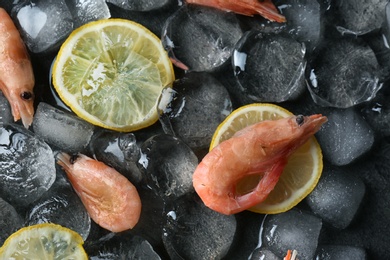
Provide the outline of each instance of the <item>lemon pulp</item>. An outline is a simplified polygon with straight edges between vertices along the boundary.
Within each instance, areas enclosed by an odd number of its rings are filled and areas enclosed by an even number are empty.
[[[61,47],[54,64],[52,74],[54,87],[62,100],[67,105],[80,117],[93,124],[106,128],[119,131],[132,131],[149,126],[157,121],[158,117],[156,108],[162,89],[171,85],[174,79],[173,68],[168,56],[161,43],[160,39],[146,28],[139,24],[125,19],[107,19],[89,23],[73,31]]]
[[[0,249],[0,259],[78,259],[76,260],[88,259],[87,255],[83,247],[83,239],[79,234],[69,229],[56,224],[48,223],[44,223],[22,228],[11,235]]]

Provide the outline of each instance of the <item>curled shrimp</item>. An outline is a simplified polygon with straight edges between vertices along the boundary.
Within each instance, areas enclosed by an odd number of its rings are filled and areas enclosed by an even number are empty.
[[[223,214],[233,214],[245,210],[258,204],[265,200],[277,183],[290,155],[320,129],[321,125],[327,121],[326,117],[318,114],[310,116],[294,116],[277,120],[271,120],[263,121],[245,128],[239,131],[231,138],[222,142],[208,153],[203,159],[196,169],[193,175],[193,186],[205,205],[214,210]],[[248,193],[244,194],[239,194],[236,189],[236,186],[240,180],[249,175],[259,175],[261,178],[256,187]]]
[[[212,7],[227,11],[231,11],[240,14],[248,16],[252,16],[258,14],[271,21],[284,22],[286,21],[285,17],[278,13],[277,9],[271,0],[210,0],[187,0],[187,3],[200,5]]]
[[[15,121],[22,120],[23,125],[27,128],[30,126],[33,120],[34,110],[34,96],[33,91],[35,80],[31,63],[27,50],[22,40],[18,31],[9,15],[4,9],[0,8],[0,89],[9,102],[11,107],[13,117]]]
[[[134,185],[126,178],[114,169],[98,161],[81,154],[74,158],[65,153],[57,153],[58,164],[62,166],[66,173],[70,182],[93,220],[102,227],[113,232],[119,232],[133,228],[137,223],[139,219],[141,211],[141,201],[138,193]]]

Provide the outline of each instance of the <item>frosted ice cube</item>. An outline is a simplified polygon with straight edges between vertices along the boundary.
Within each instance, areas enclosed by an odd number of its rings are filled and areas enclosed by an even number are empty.
[[[0,236],[0,247],[10,235],[15,232],[22,227],[23,227],[24,223],[22,218],[21,217],[17,212],[14,207],[5,201],[1,198],[0,199],[0,231],[1,229]]]
[[[335,165],[346,165],[354,161],[361,156],[371,150],[374,142],[374,132],[367,123],[353,108],[342,110],[331,110],[327,116],[329,121],[325,123],[317,134],[317,137],[322,149],[325,158]]]
[[[317,251],[316,258],[314,259],[319,260],[367,260],[367,254],[364,248],[360,247],[351,246],[345,245],[320,245]]]
[[[284,257],[288,249],[289,250],[294,249],[298,251],[298,259],[303,260],[312,260],[316,252],[320,231],[322,227],[322,222],[320,218],[305,212],[294,209],[283,213],[274,215],[267,215],[263,227],[264,229],[262,238],[263,244],[266,248],[270,249],[273,253],[279,257]]]
[[[362,201],[365,191],[365,186],[362,180],[358,177],[335,167],[329,167],[325,166],[321,177],[316,187],[306,199],[308,204],[314,213],[323,219],[323,221],[327,222],[337,228],[342,229],[346,228],[354,218]]]
[[[0,92],[0,125],[8,124],[13,122],[13,119],[11,110],[10,105],[8,101],[2,92]]]
[[[33,122],[33,130],[37,135],[48,143],[55,146],[63,151],[71,153],[76,153],[83,152],[87,146],[93,134],[95,127],[91,124],[72,114],[66,111],[61,110],[43,102],[40,102],[36,111]]]

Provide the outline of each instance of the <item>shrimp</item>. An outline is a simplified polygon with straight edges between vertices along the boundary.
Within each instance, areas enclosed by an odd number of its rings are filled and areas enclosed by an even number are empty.
[[[33,120],[34,110],[34,98],[33,89],[35,82],[31,61],[26,48],[15,25],[10,17],[4,9],[0,8],[0,89],[9,102],[11,107],[13,117],[15,121],[22,120],[23,125],[27,128],[30,126]]]
[[[187,3],[200,5],[212,7],[227,11],[230,11],[247,16],[252,16],[258,14],[271,21],[282,22],[286,21],[285,17],[279,13],[278,13],[277,9],[271,0],[187,0]]]
[[[263,121],[247,127],[239,131],[231,138],[222,142],[208,153],[203,159],[197,167],[193,175],[193,187],[207,207],[226,215],[237,213],[247,209],[265,200],[268,195],[276,185],[290,155],[320,129],[321,125],[327,121],[326,117],[319,114],[308,116],[299,115],[277,120],[271,120]],[[236,184],[243,178],[250,175],[258,175],[262,177],[257,185],[253,190],[246,194],[239,194],[236,190]]]
[[[65,153],[57,154],[58,164],[63,167],[74,189],[80,198],[91,218],[102,227],[113,232],[119,232],[133,228],[138,222],[141,211],[141,201],[138,193],[134,185],[126,178],[114,169],[98,161],[81,154],[76,157],[72,157]]]
[[[297,251],[295,250],[288,250],[286,256],[282,259],[285,260],[298,260],[297,255]]]

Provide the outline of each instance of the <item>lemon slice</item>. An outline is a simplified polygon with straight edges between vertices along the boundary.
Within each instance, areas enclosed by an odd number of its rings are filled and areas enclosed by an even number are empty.
[[[109,129],[125,132],[132,131],[146,127],[158,121],[157,104],[163,88],[171,85],[174,79],[174,71],[168,56],[161,43],[160,39],[146,28],[139,24],[125,19],[106,19],[89,23],[73,31],[61,47],[54,64],[52,74],[54,87],[63,102],[71,108],[78,116],[91,123]]]
[[[83,239],[79,234],[69,229],[56,224],[49,223],[45,223],[22,228],[11,235],[0,249],[0,259],[78,259],[76,260],[88,259],[87,255],[83,247]]]
[[[323,166],[322,156],[322,152],[320,147],[314,136],[302,146],[298,149],[289,157],[288,162],[278,182],[265,201],[249,209],[251,211],[264,214],[274,214],[284,212],[295,206],[307,196],[315,187],[321,175]],[[210,146],[210,151],[221,142],[228,139],[234,135],[234,133],[252,124],[265,120],[273,120],[291,116],[291,112],[279,106],[265,103],[257,103],[244,106],[239,108],[234,111],[219,125],[214,134]],[[256,176],[250,176],[242,180],[237,186],[237,192],[243,194],[257,186],[260,177]]]

